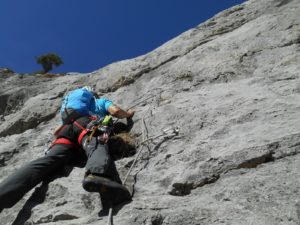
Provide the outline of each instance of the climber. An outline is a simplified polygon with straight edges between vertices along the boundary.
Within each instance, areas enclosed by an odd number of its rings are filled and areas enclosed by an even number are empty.
[[[113,169],[107,144],[110,131],[109,126],[109,122],[111,125],[111,119],[110,115],[120,119],[124,118],[131,119],[135,112],[131,110],[126,111],[115,105],[110,101],[104,98],[97,98],[89,86],[72,90],[64,99],[61,108],[62,126],[55,132],[56,138],[46,155],[31,162],[18,170],[5,179],[0,184],[0,212],[5,208],[10,208],[15,204],[30,190],[42,181],[46,179],[58,170],[66,165],[73,165],[77,166],[77,162],[84,162],[86,171],[83,181],[83,187],[86,191],[93,192],[99,192],[101,195],[108,191],[112,192],[114,196],[119,196],[113,203],[118,204],[124,201],[131,201],[131,196],[128,190],[121,184],[120,180],[116,180],[113,173]]]

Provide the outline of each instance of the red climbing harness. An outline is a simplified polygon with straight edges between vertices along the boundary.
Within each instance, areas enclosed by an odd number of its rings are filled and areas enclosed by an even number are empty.
[[[72,145],[78,149],[80,149],[83,137],[91,131],[91,130],[85,127],[92,121],[97,120],[97,117],[91,116],[88,117],[82,118],[75,121],[71,124],[65,124],[60,126],[54,133],[54,134],[57,138],[51,145],[51,147],[55,145],[56,144],[61,144]],[[83,120],[83,124],[77,121]],[[75,133],[74,130],[78,130]],[[75,129],[73,128],[76,127]],[[69,131],[72,130],[71,132]]]

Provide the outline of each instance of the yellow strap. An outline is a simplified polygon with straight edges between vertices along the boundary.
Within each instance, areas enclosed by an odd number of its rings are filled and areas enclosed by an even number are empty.
[[[88,141],[91,141],[92,138],[99,126],[94,126],[92,131],[88,139]]]
[[[104,120],[102,121],[101,125],[94,126],[92,131],[90,135],[89,136],[88,141],[91,141],[92,138],[98,128],[102,125],[109,125],[107,124],[111,121],[112,117],[111,115],[107,115],[109,116],[105,116]]]

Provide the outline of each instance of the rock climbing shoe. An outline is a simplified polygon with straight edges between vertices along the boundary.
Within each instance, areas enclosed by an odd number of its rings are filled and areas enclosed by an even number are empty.
[[[112,189],[125,192],[128,192],[128,190],[122,185],[108,178],[91,174],[87,176],[86,176],[83,181],[83,187],[86,191],[91,192],[101,192],[99,193],[107,192],[108,189]]]
[[[129,202],[132,200],[131,195],[127,188],[122,185],[121,184],[111,180],[108,178],[91,174],[87,176],[86,176],[83,181],[83,187],[86,191],[91,192],[97,192],[109,199],[112,205],[117,205],[123,203]]]

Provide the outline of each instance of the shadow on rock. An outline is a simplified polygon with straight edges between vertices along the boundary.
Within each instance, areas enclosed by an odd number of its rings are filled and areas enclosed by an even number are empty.
[[[134,123],[131,119],[127,119],[127,125],[121,122],[118,122],[114,124],[114,135],[110,137],[108,144],[113,160],[123,159],[121,158],[133,156],[136,152],[136,146],[135,139],[134,135],[130,134],[129,132],[131,129]]]
[[[108,195],[100,195],[100,197],[102,205],[102,209],[99,211],[98,216],[101,217],[108,216],[110,208],[114,209],[113,210],[113,214],[111,215],[117,215],[117,214],[123,207],[131,202],[131,200],[127,200],[120,203],[116,203],[112,204],[111,200],[109,199]]]
[[[65,177],[69,175],[73,169],[73,167],[71,166],[66,166],[56,171],[56,173],[46,178],[39,187],[36,187],[34,191],[30,197],[26,202],[23,207],[18,214],[15,220],[12,224],[13,225],[24,225],[29,218],[31,217],[32,209],[36,206],[43,203],[45,200],[49,185],[51,182],[58,178]]]
[[[133,156],[136,152],[136,150],[135,137],[132,135],[128,133],[120,133],[113,136],[109,139],[108,145],[111,155],[114,160],[123,159],[121,158]]]
[[[296,203],[296,211],[299,222],[300,222],[300,202]]]
[[[102,206],[102,208],[98,214],[99,217],[107,216],[109,214],[109,210],[112,206],[113,210],[113,215],[116,215],[121,208],[132,201],[132,195],[130,191],[124,192],[124,190],[122,191],[118,191],[115,189],[108,189],[105,193],[101,194],[100,193],[100,198]],[[109,168],[110,174],[110,178],[114,181],[120,184],[122,184],[120,177],[115,165],[114,161],[112,161]]]
[[[26,221],[30,218],[32,211],[32,210],[35,206],[44,202],[48,188],[48,182],[43,182],[41,186],[37,187],[34,192],[31,196],[27,201],[21,210],[18,214],[17,218],[15,220],[12,224],[13,225],[24,225]]]
[[[113,131],[116,135],[117,134],[124,132],[130,132],[134,124],[133,120],[131,119],[133,118],[128,118],[127,120],[127,124],[126,124],[122,122],[118,122],[114,123],[113,127]]]

